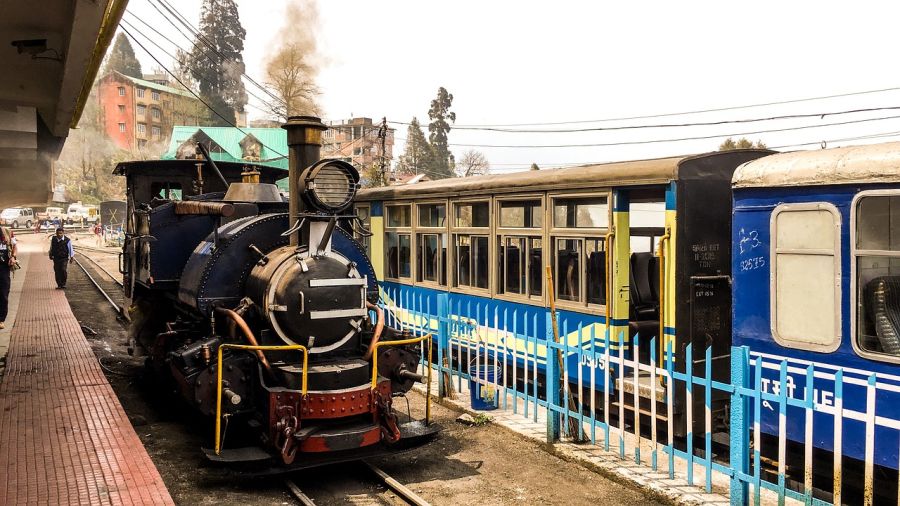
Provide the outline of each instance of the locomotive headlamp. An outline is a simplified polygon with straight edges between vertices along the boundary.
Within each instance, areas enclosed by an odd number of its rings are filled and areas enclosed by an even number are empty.
[[[350,205],[356,193],[359,183],[359,175],[356,169],[350,164],[341,160],[325,159],[314,164],[305,170],[300,177],[300,185],[305,199],[309,205],[320,211],[336,213],[344,209]]]

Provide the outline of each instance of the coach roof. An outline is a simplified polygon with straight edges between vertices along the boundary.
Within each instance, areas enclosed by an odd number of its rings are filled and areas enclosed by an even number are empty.
[[[488,193],[501,193],[555,189],[570,189],[589,188],[590,186],[650,184],[666,183],[676,178],[678,164],[687,157],[678,157],[587,165],[574,167],[523,171],[515,173],[444,179],[405,185],[397,185],[367,189],[359,192],[358,199],[363,201],[462,195]]]
[[[754,187],[773,187],[807,185],[831,185],[865,183],[900,182],[900,142],[878,144],[776,154],[745,163],[736,170],[732,180],[733,186],[737,188]]]

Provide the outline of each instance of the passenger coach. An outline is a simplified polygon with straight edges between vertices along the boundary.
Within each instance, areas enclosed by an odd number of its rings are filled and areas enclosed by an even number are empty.
[[[757,388],[769,393],[804,400],[808,366],[815,365],[813,438],[817,447],[831,451],[840,444],[844,455],[897,469],[898,465],[898,428],[894,420],[900,419],[900,247],[900,142],[876,145],[779,154],[750,162],[737,169],[734,178],[733,258],[735,344],[749,346],[751,357],[763,361],[763,376]],[[789,408],[785,423],[789,439],[804,442],[805,420],[801,408]],[[778,408],[767,401],[760,406],[759,419],[763,433],[779,434]],[[843,408],[843,423],[834,424],[834,412]],[[789,366],[783,379],[778,364],[787,359]],[[836,389],[835,375],[844,377]],[[874,402],[874,412],[866,409]],[[866,413],[878,415],[867,419]]]
[[[634,353],[632,335],[640,334],[639,360],[650,363],[650,339],[664,334],[665,339],[656,339],[658,364],[667,345],[674,351],[676,368],[683,369],[685,345],[692,342],[697,350],[713,346],[713,378],[728,382],[731,339],[731,180],[736,166],[772,153],[764,150],[738,150],[711,154],[443,180],[362,190],[355,208],[372,237],[363,238],[381,282],[381,297],[386,304],[415,302],[437,315],[437,294],[448,293],[450,318],[477,322],[472,336],[453,336],[473,348],[480,342],[508,350],[529,347],[523,336],[536,336],[539,360],[547,355],[539,340],[547,339],[549,291],[553,292],[561,318],[569,324],[562,329],[563,339],[570,347],[603,352],[607,330],[612,353],[619,353],[620,344],[629,360]],[[649,410],[651,376],[641,377],[641,411]],[[600,364],[610,375],[610,383],[599,378],[584,387],[598,393],[605,384],[616,385],[614,368]],[[569,379],[578,368],[576,353],[567,356]],[[684,414],[684,396],[675,394],[676,418]],[[714,399],[717,416],[725,412],[722,399]],[[552,268],[554,286],[549,286],[545,267]],[[658,402],[664,399],[664,389],[656,389]],[[585,379],[590,377],[588,364],[582,364]],[[705,364],[700,359],[694,367],[701,372]],[[677,433],[684,434],[683,423],[676,423]],[[436,330],[436,320],[426,324]],[[523,329],[512,333],[498,329]]]

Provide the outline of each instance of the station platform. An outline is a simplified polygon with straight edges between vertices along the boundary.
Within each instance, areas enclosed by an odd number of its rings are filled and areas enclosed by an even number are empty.
[[[158,472],[129,421],[70,308],[64,291],[55,289],[52,263],[46,258],[45,243],[35,237],[19,236],[21,270],[15,274],[11,296],[11,312],[6,323],[7,329],[0,332],[0,355],[8,342],[4,368],[0,382],[0,505],[32,504],[66,505],[71,504],[174,504]]]

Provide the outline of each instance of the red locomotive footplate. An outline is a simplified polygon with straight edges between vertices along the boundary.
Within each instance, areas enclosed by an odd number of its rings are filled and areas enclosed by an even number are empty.
[[[305,399],[301,399],[299,416],[300,420],[309,419],[325,419],[338,418],[374,412],[375,406],[373,399],[372,390],[367,386],[360,389],[338,392],[308,393]],[[390,395],[390,381],[384,381],[378,385],[380,393]]]

